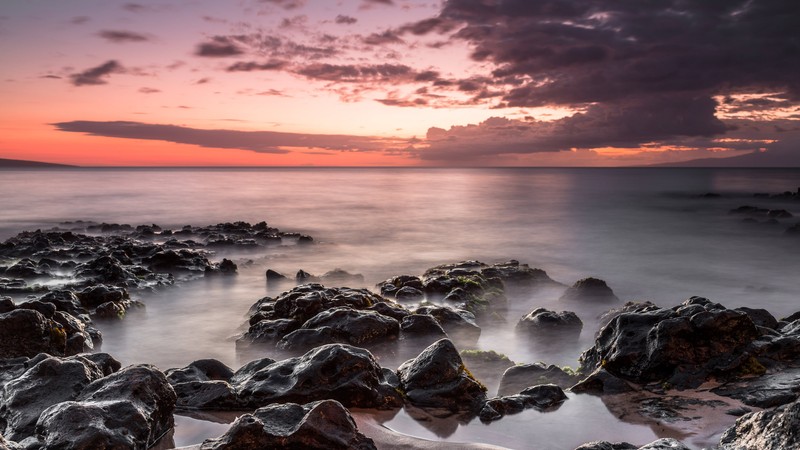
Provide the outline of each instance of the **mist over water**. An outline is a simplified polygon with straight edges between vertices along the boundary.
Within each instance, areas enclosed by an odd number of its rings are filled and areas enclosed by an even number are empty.
[[[796,282],[800,239],[782,234],[797,218],[782,221],[782,225],[748,224],[727,212],[743,204],[785,210],[800,217],[800,203],[752,197],[752,193],[794,191],[800,186],[799,169],[310,169],[107,169],[0,171],[0,240],[26,229],[50,228],[64,221],[87,220],[112,223],[155,224],[171,228],[242,220],[254,223],[264,220],[284,231],[297,231],[313,236],[317,245],[306,247],[279,247],[260,253],[225,255],[239,263],[239,276],[207,278],[135,296],[147,305],[146,311],[114,324],[101,324],[105,350],[126,364],[150,362],[164,369],[211,356],[237,368],[251,358],[235,354],[234,337],[241,332],[249,306],[264,295],[275,295],[292,286],[268,287],[263,273],[268,267],[292,277],[299,268],[316,275],[338,268],[365,275],[365,288],[396,274],[420,275],[431,266],[468,259],[491,263],[514,259],[545,270],[554,279],[568,285],[588,275],[604,279],[621,300],[650,300],[661,306],[672,306],[693,295],[702,295],[730,307],[747,306],[767,309],[779,318],[800,309],[800,289]],[[511,298],[506,325],[484,326],[477,348],[500,351],[519,364],[540,361],[576,367],[579,353],[592,345],[598,316],[608,305],[593,307],[560,303],[561,288]],[[513,328],[518,318],[537,307],[575,311],[585,324],[579,341],[554,348],[535,344],[515,335]],[[503,428],[493,425],[482,432],[471,427],[450,432],[449,439],[472,440]],[[412,423],[401,415],[392,420],[400,430],[415,434]],[[401,357],[381,356],[381,364],[395,369]],[[567,412],[589,400],[570,400],[562,408]],[[588,426],[606,430],[610,417]],[[707,191],[722,194],[721,198],[701,198]]]

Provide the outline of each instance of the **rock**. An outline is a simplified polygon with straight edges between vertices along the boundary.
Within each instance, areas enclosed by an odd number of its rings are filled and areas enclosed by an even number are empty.
[[[466,370],[462,360],[452,342],[447,339],[441,339],[425,349],[417,357],[402,364],[398,369],[398,376],[400,380],[401,388],[409,402],[416,406],[443,409],[454,413],[471,411],[478,412],[486,398],[486,388],[479,382]]]
[[[662,438],[643,446],[638,449],[641,450],[692,450],[681,442],[675,439],[671,438]]]
[[[345,285],[349,284],[362,285],[364,284],[364,277],[360,274],[352,274],[340,268],[336,268],[327,272],[320,277],[320,279],[323,284],[336,285]]]
[[[16,308],[19,309],[33,310],[38,312],[48,319],[52,319],[55,314],[56,310],[55,304],[48,303],[37,301],[27,301],[17,305]]]
[[[238,266],[232,261],[228,259],[223,258],[221,262],[209,266],[204,269],[204,273],[206,276],[219,274],[220,275],[235,275],[238,270]],[[240,245],[242,243],[236,243]],[[255,242],[252,244],[255,245]]]
[[[175,406],[185,409],[235,410],[240,408],[240,403],[235,390],[231,384],[225,381],[215,380],[210,380],[206,381],[188,381],[172,384],[174,390],[177,398]]]
[[[359,433],[355,423],[347,410],[340,403],[333,400],[324,400],[303,405],[292,403],[272,405],[257,409],[254,413],[244,415],[238,418],[227,432],[221,437],[204,441],[199,448],[203,450],[258,450],[267,448],[342,449],[368,450],[376,448],[372,440]]]
[[[537,385],[525,389],[519,394],[503,397],[494,398],[487,401],[481,410],[479,416],[483,422],[488,422],[500,419],[505,415],[518,413],[529,408],[535,408],[541,410],[549,409],[561,404],[567,397],[559,386],[552,385]]]
[[[648,300],[643,302],[627,302],[620,308],[615,308],[607,311],[600,315],[599,319],[599,326],[601,329],[610,323],[612,319],[624,313],[640,313],[662,309]],[[598,329],[597,335],[599,335],[599,331]]]
[[[0,394],[0,424],[6,424],[1,434],[18,441],[34,434],[36,423],[43,411],[51,406],[65,401],[74,400],[87,385],[103,376],[101,370],[93,363],[81,357],[63,359],[42,354],[27,363],[31,366],[18,377],[5,384]]]
[[[516,330],[527,333],[532,336],[540,338],[550,338],[554,339],[573,338],[577,339],[581,332],[583,323],[574,312],[569,311],[557,312],[552,311],[542,308],[537,308],[520,319],[516,326]]]
[[[617,443],[613,443],[605,441],[596,441],[588,443],[579,446],[574,450],[638,450],[638,447],[632,444],[625,442]]]
[[[377,286],[380,290],[382,295],[394,297],[399,290],[405,287],[412,288],[421,291],[424,289],[422,281],[419,277],[407,275],[402,275],[393,277],[378,284]]]
[[[400,406],[402,401],[398,393],[387,382],[381,369],[369,351],[343,344],[331,344],[315,348],[302,356],[272,363],[263,367],[248,365],[238,370],[231,379],[242,406],[250,408],[275,403],[291,402],[302,403],[324,399],[337,400],[348,407],[375,408],[387,408]]]
[[[319,327],[317,328],[304,328],[298,329],[288,334],[276,343],[276,347],[281,350],[296,352],[304,352],[323,345],[337,343],[349,343],[346,335],[330,327]]]
[[[397,320],[372,311],[358,310],[348,307],[335,307],[319,313],[302,325],[300,329],[308,329],[328,327],[343,337],[352,345],[361,346],[381,341],[396,340],[399,334],[400,326]]]
[[[511,288],[517,290],[524,289],[528,290],[546,287],[555,287],[563,285],[550,278],[544,270],[536,268],[531,268],[526,264],[521,264],[515,260],[511,260],[507,262],[494,264],[481,270],[482,275],[487,278],[498,278],[502,280],[506,288]]]
[[[764,309],[757,309],[745,307],[734,308],[737,311],[745,312],[751,319],[755,325],[772,329],[778,329],[778,320],[770,313]]]
[[[7,312],[13,311],[15,308],[15,304],[11,298],[9,297],[0,297],[0,314],[3,314]]]
[[[762,408],[771,408],[796,401],[800,395],[800,368],[788,368],[780,371],[762,376],[756,379],[746,379],[741,381],[727,383],[711,390],[716,394],[737,399],[747,405]]]
[[[432,315],[425,314],[412,314],[403,318],[400,327],[404,337],[415,338],[434,338],[435,341],[448,335]]]
[[[416,288],[409,286],[405,286],[395,291],[394,296],[399,300],[416,300],[420,299],[424,297],[424,293],[420,290]]]
[[[559,300],[566,301],[611,302],[620,301],[613,292],[610,287],[607,286],[606,282],[600,279],[590,277],[579,280],[572,286],[566,290]]]
[[[506,355],[491,350],[487,351],[479,350],[471,350],[463,350],[459,353],[465,365],[472,374],[479,380],[486,385],[491,386],[496,386],[505,370],[514,366],[514,362],[509,359]]]
[[[223,363],[215,359],[203,359],[192,362],[188,366],[178,369],[169,369],[164,373],[171,384],[193,381],[207,381],[216,380],[229,381],[235,372],[232,369]]]
[[[661,309],[638,313],[624,313],[616,317],[600,331],[594,347],[584,352],[581,357],[581,371],[589,373],[601,367],[615,376],[641,384],[653,382],[667,382],[679,388],[697,387],[713,375],[718,378],[736,377],[750,360],[749,347],[761,334],[747,314],[739,311],[729,310],[704,298],[695,297],[672,309]]]
[[[0,450],[22,450],[22,447],[18,444],[14,442],[6,440],[2,435],[1,433],[0,436]]]
[[[465,310],[455,310],[447,307],[431,306],[425,306],[418,307],[413,314],[431,315],[437,320],[449,337],[457,341],[473,343],[478,341],[481,333],[481,329],[475,322],[474,315]]]
[[[285,336],[298,328],[301,324],[299,321],[290,319],[278,319],[274,320],[262,320],[250,326],[249,330],[240,338],[237,341],[237,346],[251,344],[275,344]]]
[[[581,379],[579,376],[569,373],[554,365],[546,365],[542,363],[536,364],[525,364],[512,366],[505,370],[502,376],[498,390],[498,395],[506,396],[518,393],[528,387],[543,384],[553,384],[566,389],[576,384]]]
[[[55,290],[53,291],[49,291],[38,299],[39,301],[53,304],[58,311],[62,311],[76,317],[84,316],[88,316],[88,310],[83,307],[77,296],[73,291],[65,290]]]
[[[17,309],[0,315],[0,358],[12,358],[22,356],[32,357],[40,353],[47,353],[59,356],[65,355],[68,335],[63,326],[54,321],[47,318],[37,311],[26,309]]]
[[[579,393],[586,393],[599,395],[604,394],[615,394],[631,392],[636,390],[629,383],[605,370],[603,367],[599,367],[593,372],[585,378],[579,381],[571,388],[572,392]]]
[[[123,319],[125,315],[125,308],[118,302],[107,302],[98,306],[95,311],[95,316],[100,319],[114,320]]]
[[[290,280],[284,275],[269,268],[266,272],[266,278],[267,282],[272,282],[286,281]]]
[[[401,321],[407,316],[411,314],[411,312],[399,305],[390,302],[380,301],[371,306],[365,309],[374,311],[388,317],[391,317],[399,321]]]
[[[295,277],[297,284],[314,283],[318,283],[319,281],[318,277],[316,277],[302,270],[298,270]]]
[[[97,380],[85,387],[76,400],[56,404],[43,412],[36,426],[37,436],[45,448],[120,448],[147,449],[174,426],[173,413],[176,401],[175,393],[164,375],[153,366],[143,365],[133,365],[125,368],[116,373]]]
[[[126,289],[117,287],[102,285],[103,284],[89,287],[78,293],[77,296],[79,298],[82,305],[87,308],[95,308],[107,302],[115,302],[120,303],[130,299],[130,297]]]
[[[348,306],[354,309],[365,309],[380,301],[381,297],[365,289],[335,288],[326,288],[319,284],[309,284],[297,287],[278,296],[274,302],[273,311],[273,319],[281,318],[292,319],[304,322],[321,312],[339,306]]]
[[[781,450],[795,448],[800,444],[800,402],[793,403],[773,410],[754,412],[741,417],[737,420],[735,425],[727,430],[723,435],[720,441],[720,450]]]

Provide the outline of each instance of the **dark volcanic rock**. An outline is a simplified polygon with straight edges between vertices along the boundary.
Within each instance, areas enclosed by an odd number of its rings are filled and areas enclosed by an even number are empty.
[[[13,440],[21,440],[33,434],[36,423],[43,411],[51,406],[65,401],[74,400],[87,385],[103,376],[102,371],[93,363],[81,357],[75,357],[64,359],[48,356],[43,354],[28,362],[30,368],[16,378],[8,382],[0,392],[0,425],[4,424],[5,428],[2,434]]]
[[[466,370],[462,360],[452,342],[446,339],[441,339],[427,348],[417,357],[402,364],[398,370],[401,388],[409,402],[416,406],[449,410],[454,413],[461,412],[478,412],[486,398],[486,388],[473,378],[471,374]]]
[[[515,260],[511,260],[503,263],[498,263],[488,267],[483,268],[481,271],[484,277],[501,279],[507,288],[512,288],[516,290],[523,289],[537,289],[545,287],[552,287],[563,286],[562,284],[550,278],[544,270],[536,268],[531,268],[526,264],[521,264]]]
[[[169,369],[164,373],[171,384],[192,381],[205,381],[218,380],[229,381],[235,372],[232,369],[220,361],[213,359],[202,359],[190,363],[187,367],[179,369]]]
[[[739,307],[734,310],[746,313],[751,319],[755,325],[772,329],[778,329],[778,320],[770,313],[764,309],[759,309],[744,307]]]
[[[152,366],[138,365],[127,367],[114,374],[99,379],[86,386],[75,400],[56,404],[42,413],[36,426],[37,436],[45,448],[122,448],[147,449],[174,426],[173,414],[176,400],[175,393],[164,375]]]
[[[600,331],[594,347],[584,352],[581,358],[582,372],[589,373],[601,367],[615,376],[642,384],[665,381],[676,387],[697,387],[710,376],[729,377],[738,375],[744,365],[750,361],[749,346],[761,334],[747,313],[727,309],[706,299],[694,297],[672,309],[661,309],[638,313],[624,313],[616,317]]]
[[[221,437],[204,441],[200,448],[204,450],[257,450],[271,448],[370,450],[376,448],[372,440],[359,433],[355,423],[349,413],[340,403],[333,400],[324,400],[303,405],[288,403],[260,408],[251,414],[246,414],[238,418],[227,432]]]
[[[599,367],[585,378],[580,381],[571,387],[572,392],[579,393],[586,393],[599,395],[606,394],[616,394],[630,392],[636,390],[631,384],[607,371],[603,367]]]
[[[75,292],[67,290],[55,290],[49,292],[38,298],[39,301],[54,304],[57,310],[65,312],[75,317],[86,316],[88,317],[89,312],[81,303]]]
[[[516,326],[517,331],[525,332],[532,336],[539,337],[559,339],[567,337],[572,337],[576,338],[580,335],[583,325],[583,323],[574,312],[569,311],[557,312],[552,311],[542,308],[537,308],[520,319]]]
[[[624,442],[618,443],[613,443],[605,441],[596,441],[588,443],[579,446],[574,450],[638,450],[638,446]]]
[[[518,413],[529,408],[535,408],[541,410],[549,409],[560,404],[568,398],[561,388],[555,385],[549,384],[533,386],[525,389],[519,394],[491,399],[486,402],[480,412],[480,419],[485,422],[497,420],[506,415]]]
[[[290,279],[284,275],[278,272],[271,269],[266,270],[266,278],[268,282],[288,281]]]
[[[418,291],[422,291],[424,289],[422,281],[419,277],[407,275],[399,275],[401,276],[396,276],[382,282],[377,285],[383,295],[394,297],[399,290],[406,287],[411,288]]]
[[[250,326],[249,330],[237,341],[237,346],[251,344],[270,344],[274,345],[278,342],[285,336],[298,328],[302,324],[298,321],[289,319],[276,319],[274,320],[261,320]]]
[[[496,386],[505,370],[514,366],[514,362],[505,355],[491,350],[486,351],[480,350],[461,350],[460,355],[465,365],[468,369],[478,380],[487,385]]]
[[[797,448],[800,444],[800,402],[796,402],[774,410],[751,413],[739,418],[734,426],[726,431],[720,441],[720,449],[725,450],[781,450]]]
[[[439,323],[432,315],[424,314],[412,314],[403,318],[400,326],[404,337],[417,338],[428,337],[437,340],[448,336]]]
[[[63,326],[52,320],[47,318],[40,313],[30,309],[17,309],[0,315],[0,358],[12,358],[22,356],[32,357],[40,353],[47,353],[60,356],[65,355],[67,346],[67,333]]]
[[[569,373],[554,365],[546,365],[542,363],[536,364],[526,364],[513,366],[509,368],[503,373],[498,391],[498,395],[505,396],[515,394],[520,392],[527,387],[542,384],[553,384],[565,389],[570,387],[580,381],[580,377]]]
[[[399,336],[400,326],[397,320],[372,311],[358,310],[347,307],[336,307],[319,313],[302,325],[300,329],[309,329],[327,327],[346,338],[347,342],[353,345],[360,346],[380,341],[395,340]]]
[[[255,365],[247,365],[235,373],[232,382],[242,406],[249,407],[258,407],[273,403],[292,402],[303,403],[324,399],[335,399],[348,407],[379,408],[395,407],[402,404],[402,400],[393,387],[388,384],[380,367],[370,352],[363,349],[341,344],[331,344],[316,348],[302,356],[271,363],[263,367]]]
[[[793,402],[797,400],[800,395],[800,369],[794,368],[789,368],[754,379],[749,379],[737,382],[727,383],[712,390],[716,394],[737,399],[748,405],[763,408],[769,408]]]
[[[433,316],[451,338],[459,341],[475,343],[479,338],[481,333],[481,329],[475,322],[474,315],[465,310],[455,310],[447,307],[429,306],[422,306],[414,310],[414,314],[428,315]]]
[[[574,285],[567,289],[560,299],[563,301],[576,301],[599,302],[617,302],[619,300],[613,292],[610,287],[607,286],[606,282],[600,279],[588,277],[584,279],[578,280]]]

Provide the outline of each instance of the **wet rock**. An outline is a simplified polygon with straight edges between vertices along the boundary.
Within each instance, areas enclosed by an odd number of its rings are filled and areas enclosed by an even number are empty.
[[[416,288],[409,286],[405,286],[395,291],[394,296],[399,300],[416,300],[420,299],[424,297],[424,293],[420,290]]]
[[[335,268],[319,277],[321,282],[324,284],[335,285],[345,285],[349,284],[360,285],[364,285],[364,277],[360,274],[353,274],[339,268]]]
[[[143,259],[142,263],[147,266],[150,270],[165,272],[203,272],[212,267],[211,264],[205,256],[196,250],[184,249],[179,249],[175,250],[169,249],[159,249],[157,252]]]
[[[249,344],[275,344],[288,334],[298,329],[301,324],[299,321],[288,319],[277,319],[273,320],[261,320],[250,326],[249,330],[240,338],[237,341],[237,347]]]
[[[36,435],[45,448],[122,448],[147,449],[174,426],[173,415],[176,399],[175,393],[164,375],[152,366],[137,365],[127,367],[114,374],[99,379],[86,386],[75,400],[56,404],[43,412],[36,425]]]
[[[47,353],[62,356],[66,353],[67,333],[63,326],[54,321],[47,318],[37,311],[26,309],[17,309],[0,315],[0,358],[11,358],[23,356],[32,357],[40,353]]]
[[[712,390],[716,394],[737,399],[747,405],[762,408],[769,408],[782,405],[796,401],[800,395],[800,369],[791,368],[759,377],[760,378],[727,383]]]
[[[292,402],[303,403],[324,399],[337,400],[348,407],[377,408],[396,407],[403,403],[399,395],[387,382],[381,369],[369,351],[343,344],[332,344],[315,348],[302,356],[272,363],[263,367],[249,365],[242,368],[233,375],[232,382],[243,407],[258,407],[274,403]]]
[[[0,433],[0,450],[22,450],[22,447],[18,444],[12,441],[10,441],[6,440]]]
[[[610,287],[607,286],[606,282],[600,279],[590,277],[579,280],[572,286],[566,290],[564,294],[559,299],[563,301],[610,302],[620,301],[613,292]]]
[[[397,292],[403,288],[406,287],[412,288],[418,291],[422,291],[424,289],[422,281],[419,277],[407,275],[399,275],[401,276],[396,276],[382,282],[377,285],[382,295],[391,297],[395,297]]]
[[[176,369],[170,369],[165,372],[165,375],[171,384],[193,381],[205,381],[218,380],[229,381],[235,372],[232,369],[220,361],[213,359],[202,359],[193,362],[184,368]]]
[[[505,370],[502,376],[498,390],[498,395],[506,396],[518,393],[528,387],[543,384],[553,384],[566,389],[576,384],[581,378],[577,375],[569,373],[554,365],[546,365],[542,363],[535,364],[525,364],[512,366]]]
[[[345,334],[333,329],[329,327],[319,327],[317,328],[303,328],[293,331],[285,336],[276,343],[276,347],[281,350],[297,352],[303,352],[316,347],[328,344],[339,343],[349,343]]]
[[[399,305],[384,301],[380,301],[366,309],[377,312],[387,317],[391,317],[399,321],[401,321],[407,316],[411,314],[411,312]]]
[[[0,297],[0,314],[6,313],[11,311],[15,309],[15,304],[11,298],[9,297]]]
[[[541,410],[549,409],[560,404],[568,398],[560,387],[553,385],[538,385],[527,388],[518,394],[509,396],[494,398],[487,401],[484,405],[479,414],[480,418],[483,422],[490,422],[501,418],[506,415],[519,413],[528,408],[535,408]]]
[[[412,314],[403,318],[400,324],[401,330],[405,337],[418,338],[428,337],[437,340],[447,336],[444,330],[438,322],[433,316],[425,314]]]
[[[505,355],[491,350],[486,351],[482,350],[472,350],[468,349],[460,352],[463,362],[470,372],[480,381],[484,384],[490,386],[496,386],[505,370],[514,366],[514,362]]]
[[[624,313],[640,313],[662,309],[648,300],[643,302],[627,302],[620,308],[614,308],[607,311],[600,315],[598,319],[600,328],[604,327],[610,323],[612,319]],[[599,331],[597,333],[599,336]]]
[[[566,338],[576,338],[580,335],[583,325],[583,323],[574,312],[568,311],[556,312],[548,310],[544,308],[537,308],[520,319],[516,326],[516,331],[525,332],[534,337],[543,338],[561,339]]]
[[[266,278],[267,282],[272,282],[287,281],[290,279],[284,275],[278,272],[271,269],[266,270]]]
[[[228,259],[223,258],[221,262],[212,265],[208,267],[206,267],[204,271],[205,275],[235,275],[238,270],[238,266],[232,261]],[[252,244],[255,245],[255,242]]]
[[[58,311],[62,311],[76,317],[84,316],[88,317],[89,312],[82,305],[76,294],[72,291],[66,290],[53,290],[55,291],[50,291],[38,298],[39,301],[53,304]]]
[[[48,303],[37,301],[27,301],[17,305],[16,308],[21,309],[37,311],[38,312],[48,319],[52,319],[55,314],[56,310],[55,304]]]
[[[13,440],[21,440],[33,434],[36,423],[43,411],[55,404],[77,398],[81,391],[92,382],[102,377],[103,373],[95,364],[81,357],[75,357],[64,359],[48,356],[43,354],[28,362],[29,368],[18,377],[6,383],[0,393],[0,424],[6,426],[2,434]]]
[[[586,393],[598,395],[609,394],[615,394],[631,392],[637,390],[630,383],[614,375],[606,370],[602,366],[578,382],[570,389],[576,393]]]
[[[62,326],[66,335],[65,355],[75,355],[81,353],[94,351],[95,346],[95,339],[92,335],[90,327],[86,326],[84,322],[66,313],[59,311],[53,314],[52,320]],[[95,330],[94,331],[99,334],[99,331]]]
[[[448,335],[453,339],[464,342],[477,342],[481,333],[481,329],[475,322],[474,315],[465,310],[455,310],[447,307],[431,306],[426,305],[413,310],[414,314],[430,315],[434,317]]]
[[[124,318],[126,310],[122,304],[118,302],[107,302],[98,306],[95,311],[95,316],[100,319],[120,319]]]
[[[779,450],[796,448],[800,442],[800,402],[796,402],[773,410],[751,413],[739,418],[734,426],[727,430],[723,435],[720,441],[720,450],[756,449],[761,450]]]
[[[399,334],[400,326],[397,320],[372,311],[358,310],[348,307],[335,307],[319,313],[302,325],[301,329],[308,329],[328,327],[346,338],[350,344],[358,346],[374,343],[378,341],[396,340]]]
[[[491,266],[483,268],[481,272],[484,277],[501,279],[507,288],[512,288],[517,290],[524,289],[537,289],[545,287],[552,287],[563,286],[562,284],[550,278],[544,270],[536,268],[531,268],[526,264],[521,264],[515,260],[511,260],[507,262],[495,264]]]
[[[584,352],[581,358],[581,370],[587,374],[601,367],[615,376],[641,384],[665,381],[676,387],[697,387],[712,375],[719,378],[738,376],[742,367],[750,360],[749,347],[761,334],[748,315],[740,311],[728,310],[720,305],[698,297],[694,297],[672,309],[661,309],[639,313],[626,313],[619,315],[600,331],[594,347]]]
[[[743,312],[749,316],[755,325],[772,329],[778,329],[778,320],[770,313],[764,309],[759,309],[744,307],[739,307],[734,310]]]
[[[292,403],[288,403],[260,408],[251,414],[246,414],[238,418],[227,432],[221,437],[204,441],[200,448],[204,450],[257,450],[265,448],[302,448],[371,450],[376,448],[372,440],[359,433],[356,425],[349,413],[340,403],[333,400],[324,400],[303,405]]]
[[[404,363],[398,368],[398,374],[403,392],[410,403],[416,406],[449,410],[451,412],[479,411],[486,398],[486,388],[479,382],[466,370],[462,360],[451,340],[441,339],[427,348],[415,358]]]
[[[295,277],[297,284],[315,283],[319,283],[319,278],[314,276],[309,273],[302,270],[298,270]]]
[[[662,438],[641,447],[639,447],[639,450],[692,450],[681,442],[675,439],[671,438]]]
[[[480,320],[498,319],[502,317],[501,313],[507,309],[507,301],[503,281],[497,277],[486,276],[480,271],[488,266],[476,261],[464,261],[459,263],[442,265],[431,268],[426,271],[422,279],[424,292],[430,296],[446,298],[450,301],[457,302],[457,308],[469,311]]]
[[[596,441],[581,445],[574,450],[638,450],[638,446],[625,442],[617,443],[613,443],[605,441]]]
[[[88,287],[76,294],[82,305],[87,308],[95,308],[107,302],[114,302],[121,303],[130,299],[130,297],[127,290],[119,287],[102,285],[97,285]]]

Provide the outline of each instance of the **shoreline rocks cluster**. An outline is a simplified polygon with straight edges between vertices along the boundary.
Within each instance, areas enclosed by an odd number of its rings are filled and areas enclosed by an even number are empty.
[[[150,365],[121,366],[110,354],[90,353],[98,348],[101,336],[91,325],[92,318],[118,317],[136,306],[127,291],[176,282],[176,274],[199,275],[236,272],[232,262],[210,263],[208,249],[273,245],[284,238],[310,243],[299,235],[283,234],[265,224],[238,223],[168,231],[157,226],[71,224],[98,236],[63,230],[23,233],[0,245],[3,274],[29,280],[77,276],[80,280],[17,304],[9,298],[0,298],[0,449],[91,448],[150,448],[174,426],[175,411],[245,411],[222,436],[204,441],[199,448],[211,450],[270,447],[375,449],[374,441],[360,432],[347,408],[390,409],[416,407],[435,417],[455,417],[462,422],[478,419],[487,423],[529,408],[550,412],[569,399],[565,392],[594,394],[604,398],[623,393],[644,393],[638,408],[664,414],[697,400],[691,396],[702,385],[715,384],[712,393],[767,411],[736,411],[741,416],[723,436],[719,448],[776,450],[797,444],[800,425],[800,313],[779,320],[763,309],[731,309],[697,296],[669,309],[649,303],[629,303],[605,313],[593,346],[582,354],[578,372],[543,364],[516,365],[496,354],[479,355],[503,373],[495,398],[470,368],[470,358],[459,352],[460,343],[475,344],[482,328],[504,320],[511,294],[563,287],[562,304],[569,306],[585,304],[612,306],[619,300],[602,279],[585,278],[568,287],[551,279],[545,272],[514,261],[491,265],[470,261],[433,267],[420,276],[399,274],[377,285],[380,292],[308,283],[256,302],[249,311],[248,328],[236,345],[294,353],[285,359],[258,358],[235,370],[211,358],[163,372]],[[580,334],[584,324],[574,312],[535,309],[518,320],[519,332],[539,336]],[[397,341],[416,342],[421,349],[395,369],[381,366],[371,350],[389,352]],[[679,441],[662,439],[639,448],[626,443],[593,442],[580,449],[685,449]]]

